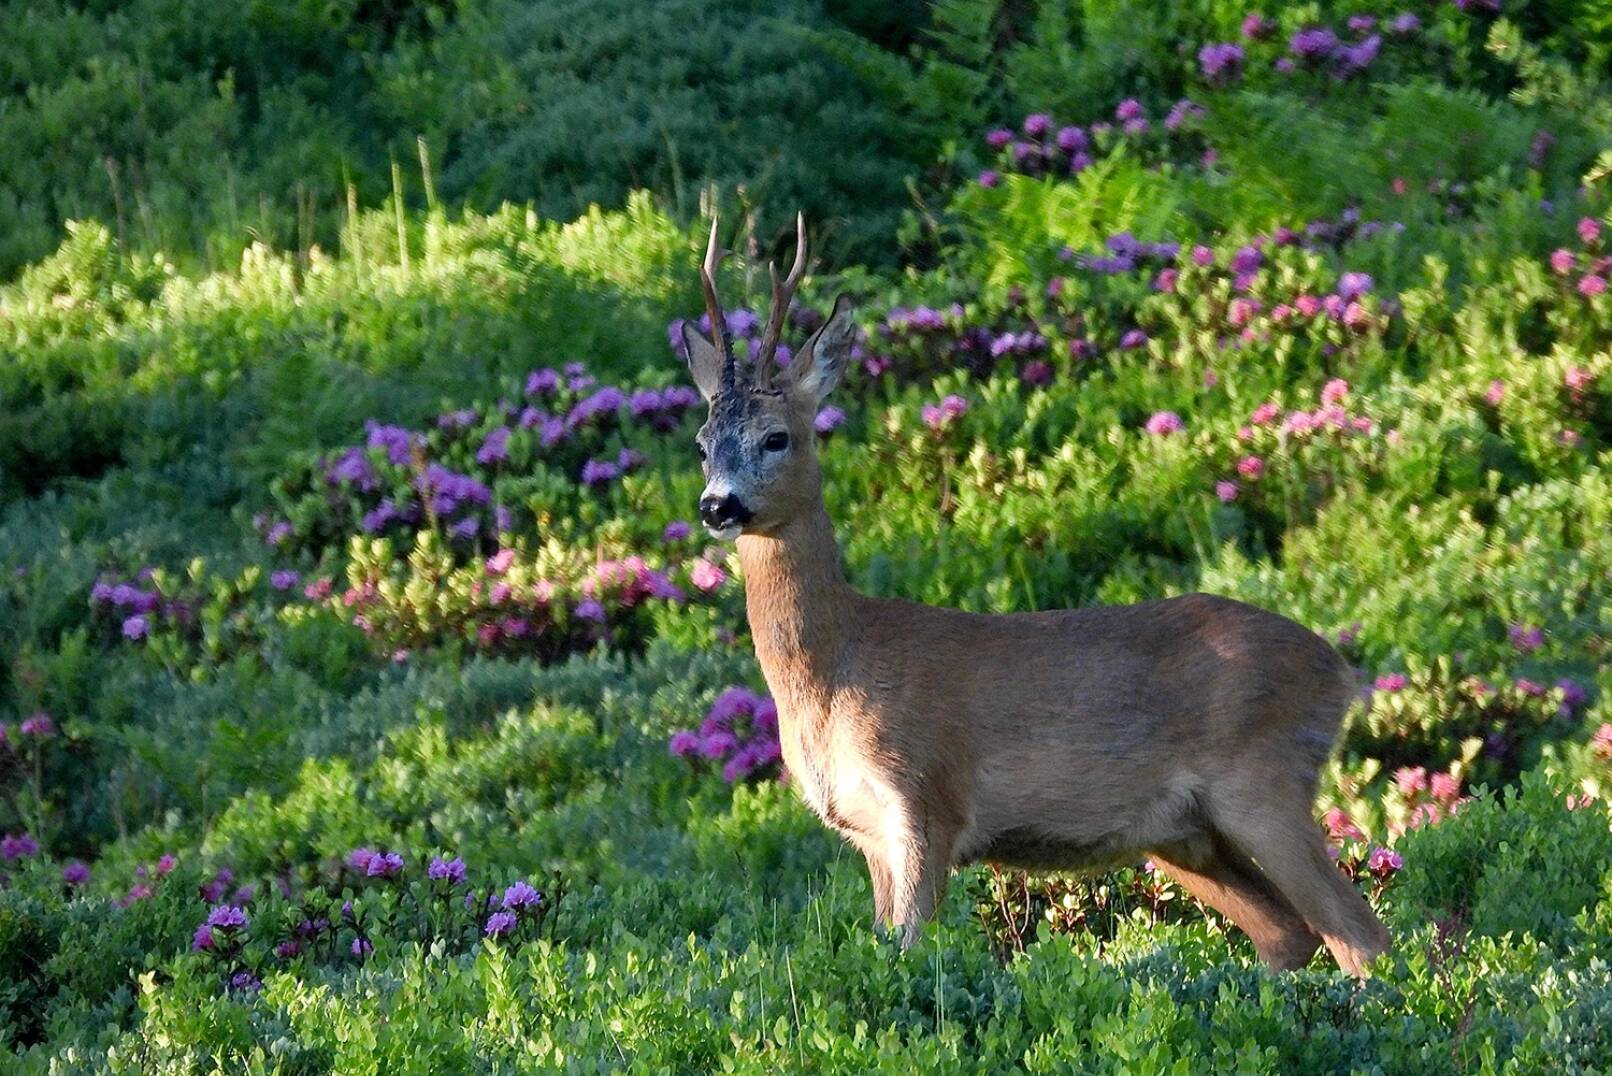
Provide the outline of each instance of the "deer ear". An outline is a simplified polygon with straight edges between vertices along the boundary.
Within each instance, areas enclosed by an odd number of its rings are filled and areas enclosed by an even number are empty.
[[[719,389],[722,365],[722,358],[715,346],[685,319],[680,326],[687,364],[694,383],[708,404],[715,396]]]
[[[848,363],[855,336],[855,325],[851,315],[851,302],[849,296],[842,293],[836,299],[829,317],[807,341],[786,369],[795,387],[820,403],[837,385]]]

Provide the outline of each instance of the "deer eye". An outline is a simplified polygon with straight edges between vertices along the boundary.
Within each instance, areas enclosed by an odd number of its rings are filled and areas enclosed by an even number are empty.
[[[767,436],[762,443],[763,451],[774,452],[782,451],[788,447],[789,441],[788,433],[781,431],[775,431]]]

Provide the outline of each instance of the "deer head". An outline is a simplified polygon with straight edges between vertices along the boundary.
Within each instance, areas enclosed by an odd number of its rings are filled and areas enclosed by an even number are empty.
[[[813,422],[818,406],[838,382],[850,353],[854,331],[847,296],[837,297],[831,314],[787,365],[780,365],[775,354],[789,306],[807,265],[807,243],[803,216],[797,215],[797,253],[787,276],[780,280],[775,265],[768,263],[773,296],[769,317],[756,354],[741,365],[733,350],[716,290],[716,272],[724,254],[718,242],[718,222],[714,217],[700,279],[713,335],[709,340],[685,322],[682,336],[693,381],[709,405],[709,416],[696,438],[707,483],[699,503],[700,519],[715,538],[732,538],[743,532],[770,533],[787,524],[820,497],[821,476],[817,460]]]

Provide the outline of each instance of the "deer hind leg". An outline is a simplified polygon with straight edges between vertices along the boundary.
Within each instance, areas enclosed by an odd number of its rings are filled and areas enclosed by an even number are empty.
[[[1322,942],[1304,920],[1252,863],[1230,848],[1220,845],[1206,856],[1193,857],[1186,848],[1169,848],[1151,853],[1156,863],[1190,894],[1227,917],[1250,938],[1260,958],[1275,971],[1293,970],[1307,965]]]
[[[1295,794],[1291,801],[1274,802],[1268,785],[1258,793],[1246,789],[1247,796],[1222,798],[1210,805],[1217,829],[1243,854],[1252,858],[1276,889],[1324,941],[1342,969],[1358,978],[1367,978],[1367,966],[1392,944],[1388,933],[1365,900],[1333,863],[1319,828],[1309,813],[1310,797]]]

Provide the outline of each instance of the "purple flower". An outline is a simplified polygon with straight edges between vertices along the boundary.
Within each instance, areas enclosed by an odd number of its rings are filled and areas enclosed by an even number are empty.
[[[543,368],[529,374],[525,386],[525,393],[528,397],[553,394],[559,391],[561,384],[561,379],[558,372],[551,368]]]
[[[346,482],[355,484],[364,491],[373,490],[379,484],[379,477],[361,448],[350,448],[327,472],[327,478],[332,482]]]
[[[587,598],[575,605],[574,614],[580,620],[602,623],[606,620],[605,608],[597,599]]]
[[[1074,153],[1085,148],[1088,142],[1085,131],[1081,127],[1075,126],[1065,126],[1057,132],[1055,142],[1059,149],[1067,153]]]
[[[1003,149],[1013,141],[1014,133],[1008,128],[997,128],[988,132],[985,137],[986,144],[997,151]]]
[[[1205,78],[1212,82],[1224,82],[1233,80],[1240,74],[1245,55],[1241,46],[1231,43],[1211,43],[1203,46],[1198,53],[1200,68]]]
[[[517,917],[513,912],[505,911],[497,911],[488,916],[485,928],[485,934],[489,937],[499,937],[512,931],[517,926]]]
[[[508,456],[508,442],[512,432],[508,426],[499,426],[488,434],[475,456],[477,462],[485,466],[505,461]]]
[[[1167,130],[1174,131],[1180,129],[1189,120],[1201,116],[1205,113],[1204,108],[1189,99],[1183,98],[1175,103],[1165,118],[1164,125]]]
[[[291,570],[279,570],[272,573],[270,580],[273,588],[279,591],[286,591],[296,586],[299,581],[299,574]]]
[[[507,910],[516,910],[527,907],[535,907],[541,904],[543,900],[541,893],[524,880],[519,880],[507,888],[502,896],[501,907]]]
[[[617,464],[609,461],[590,459],[585,462],[580,477],[581,483],[585,486],[593,487],[603,485],[619,476],[621,472]]]
[[[697,752],[700,744],[699,736],[691,730],[682,730],[673,734],[668,741],[668,752],[675,757],[691,757]]]
[[[6,834],[0,838],[0,859],[9,860],[16,860],[32,856],[38,853],[39,849],[37,841],[25,833],[17,835]]]
[[[373,952],[373,944],[369,939],[360,937],[354,939],[350,946],[350,950],[353,955],[362,959],[364,957]]]
[[[688,538],[692,532],[691,526],[687,521],[675,520],[666,525],[663,531],[662,540],[668,543],[684,540]]]
[[[211,908],[205,921],[205,925],[215,930],[230,930],[247,927],[248,923],[247,915],[241,908],[231,904],[218,904]]]
[[[1159,411],[1150,416],[1145,426],[1146,432],[1155,436],[1167,436],[1185,429],[1185,424],[1179,415],[1172,411]]]
[[[462,858],[456,857],[450,860],[446,860],[439,856],[435,856],[427,867],[427,878],[434,880],[444,880],[454,884],[460,884],[465,880],[466,868]]]
[[[75,860],[67,864],[62,871],[62,880],[68,885],[76,887],[82,886],[90,882],[91,872],[87,865]]]
[[[473,538],[480,532],[480,521],[475,518],[465,518],[451,525],[449,529],[450,537],[457,540],[468,540]]]
[[[346,859],[347,865],[356,870],[363,872],[368,870],[370,863],[379,853],[367,847],[360,847],[349,853]]]
[[[1515,648],[1521,653],[1529,653],[1538,649],[1544,645],[1545,638],[1543,630],[1538,627],[1526,627],[1522,625],[1512,625],[1509,629],[1510,640]]]
[[[1350,31],[1357,34],[1367,34],[1376,26],[1376,21],[1372,16],[1360,14],[1348,17],[1347,24]]]
[[[827,435],[839,427],[845,420],[845,413],[840,409],[831,405],[822,408],[814,418],[814,429],[818,434]]]
[[[210,927],[204,924],[195,929],[193,936],[192,947],[193,951],[205,951],[210,950],[214,947],[215,941]]]
[[[1220,480],[1215,483],[1215,491],[1218,498],[1222,503],[1230,503],[1236,500],[1239,493],[1239,486],[1235,481],[1227,480]]]
[[[1115,118],[1122,122],[1126,122],[1145,117],[1145,111],[1140,101],[1134,98],[1128,98],[1120,102],[1115,111]]]
[[[997,186],[1001,180],[998,171],[988,169],[979,173],[978,178],[979,185],[986,188],[993,188]]]
[[[718,729],[704,736],[699,743],[698,752],[701,757],[712,760],[723,759],[739,745],[737,739],[732,733],[725,730]]]
[[[382,854],[378,853],[371,856],[365,869],[367,875],[371,877],[392,877],[401,873],[404,867],[403,857],[399,853],[391,852]]]
[[[291,537],[293,530],[292,526],[289,522],[281,521],[270,527],[265,537],[266,545],[278,547]]]
[[[39,711],[24,719],[19,726],[19,730],[22,735],[35,737],[43,739],[55,736],[57,732],[56,726],[49,714],[43,711]]]
[[[147,636],[149,629],[149,622],[147,617],[143,615],[133,615],[124,620],[122,626],[122,635],[129,640],[138,640]]]
[[[1421,27],[1421,20],[1413,13],[1407,12],[1395,16],[1388,24],[1388,29],[1395,34],[1406,35],[1416,32]]]
[[[231,988],[239,991],[251,993],[262,989],[262,984],[260,979],[250,971],[242,970],[233,975],[230,981]]]
[[[366,423],[367,436],[366,448],[383,448],[386,452],[388,460],[393,466],[404,466],[409,463],[416,448],[423,449],[425,439],[404,428],[393,425],[381,425],[372,420]]]
[[[1556,685],[1562,694],[1562,700],[1558,712],[1560,716],[1567,717],[1587,700],[1587,693],[1583,686],[1570,679],[1564,678],[1558,680]]]
[[[1372,290],[1374,283],[1373,278],[1368,274],[1361,272],[1345,272],[1340,276],[1337,290],[1337,294],[1345,300],[1353,300]]]
[[[1290,39],[1289,45],[1290,51],[1302,61],[1314,63],[1331,57],[1340,47],[1339,39],[1331,29],[1326,27],[1316,27],[1295,32]]]
[[[1043,137],[1052,127],[1052,118],[1045,114],[1036,113],[1027,116],[1023,122],[1023,129],[1026,135],[1033,138]]]

